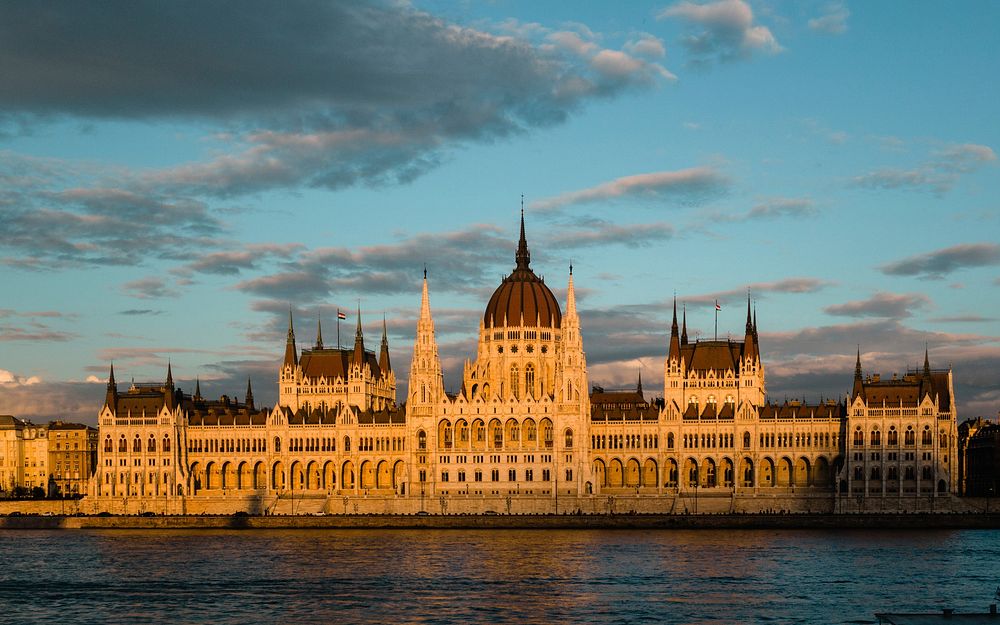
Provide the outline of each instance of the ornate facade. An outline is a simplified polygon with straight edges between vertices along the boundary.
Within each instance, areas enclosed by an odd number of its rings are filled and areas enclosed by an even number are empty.
[[[862,376],[859,353],[853,393],[839,401],[769,403],[755,311],[748,305],[744,340],[687,340],[686,311],[678,325],[676,302],[664,360],[662,397],[648,401],[639,384],[635,392],[590,389],[571,266],[564,309],[532,267],[522,217],[514,268],[492,295],[480,322],[476,355],[465,362],[458,391],[446,393],[425,270],[406,400],[398,404],[384,323],[379,355],[366,349],[359,315],[353,348],[325,348],[319,327],[315,347],[298,351],[290,317],[284,357],[278,372],[279,402],[272,410],[256,409],[250,387],[242,404],[233,399],[205,400],[197,386],[192,396],[175,389],[169,367],[165,384],[136,385],[119,394],[112,372],[100,418],[100,461],[92,492],[98,497],[235,500],[264,513],[285,501],[321,504],[325,512],[372,510],[372,500],[399,511],[463,509],[484,512],[523,501],[534,502],[523,510],[558,511],[560,500],[572,508],[614,507],[614,497],[646,501],[655,509],[699,510],[699,498],[760,498],[911,497],[952,493],[957,489],[956,419],[950,370],[932,371],[925,356],[924,370],[889,380]]]

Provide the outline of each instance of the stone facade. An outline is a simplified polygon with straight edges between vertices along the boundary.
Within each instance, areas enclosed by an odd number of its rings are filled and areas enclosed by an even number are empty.
[[[86,425],[56,421],[40,425],[8,415],[0,415],[0,491],[10,492],[19,487],[30,489],[41,487],[48,495],[65,494],[87,494],[96,459],[96,440],[97,430]]]
[[[755,315],[749,303],[743,340],[687,340],[686,313],[678,325],[676,304],[664,361],[662,397],[648,401],[639,383],[634,391],[590,390],[571,267],[564,310],[532,268],[522,220],[515,269],[497,288],[480,321],[476,354],[464,364],[459,391],[446,393],[425,271],[406,400],[399,404],[384,325],[379,355],[366,349],[359,316],[353,348],[325,348],[319,327],[315,346],[299,352],[290,318],[283,361],[278,371],[279,403],[274,409],[256,409],[249,385],[245,401],[202,399],[199,387],[189,396],[174,387],[169,367],[165,384],[137,385],[120,394],[112,376],[100,418],[100,455],[92,492],[98,498],[115,499],[120,507],[135,509],[160,501],[171,510],[201,510],[206,505],[257,512],[521,512],[646,510],[663,512],[792,509],[885,509],[922,509],[924,498],[951,494],[957,489],[955,412],[950,371],[923,370],[889,381],[861,377],[860,352],[853,394],[838,401],[767,403],[765,369]]]

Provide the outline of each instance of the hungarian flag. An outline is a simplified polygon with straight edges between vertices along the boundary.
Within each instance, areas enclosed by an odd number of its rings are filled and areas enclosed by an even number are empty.
[[[715,306],[716,311],[721,311],[721,307],[716,299]]]
[[[339,320],[346,320],[346,314],[338,309],[337,315]]]

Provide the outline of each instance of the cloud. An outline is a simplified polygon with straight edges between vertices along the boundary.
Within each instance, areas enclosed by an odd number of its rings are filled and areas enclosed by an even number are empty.
[[[695,30],[682,38],[681,43],[692,57],[691,63],[698,65],[746,59],[758,52],[770,54],[781,52],[782,48],[768,28],[754,23],[753,11],[749,4],[742,0],[720,0],[703,4],[684,1],[665,8],[657,14],[657,19],[677,18],[691,25]]]
[[[772,197],[763,200],[756,204],[746,212],[741,214],[726,214],[718,213],[713,216],[714,219],[739,222],[745,221],[775,219],[783,217],[804,217],[817,215],[818,211],[812,199],[807,197],[798,198]]]
[[[663,59],[666,55],[666,50],[661,39],[647,33],[641,33],[638,37],[627,42],[623,47],[624,51],[634,56],[650,59]]]
[[[664,222],[626,225],[619,225],[604,220],[596,219],[590,221],[589,228],[561,230],[556,234],[549,236],[545,246],[557,249],[589,247],[607,245],[622,245],[633,248],[646,246],[671,239],[675,233],[674,226]]]
[[[32,386],[38,384],[42,381],[40,377],[36,376],[23,376],[15,374],[9,370],[0,369],[0,386]]]
[[[834,3],[827,6],[826,10],[823,15],[809,20],[808,23],[809,28],[815,31],[833,35],[839,35],[847,32],[847,20],[850,15],[850,11],[843,5],[838,3]]]
[[[899,319],[911,316],[913,310],[922,309],[930,305],[930,300],[927,296],[915,293],[907,294],[898,294],[882,292],[873,294],[869,299],[847,302],[843,304],[826,306],[823,310],[829,315],[856,317],[881,317]]]
[[[126,309],[128,310],[119,311],[118,315],[129,316],[155,316],[163,314],[163,311],[159,310],[149,309]]]
[[[566,193],[532,202],[530,207],[539,211],[548,212],[569,205],[628,199],[657,200],[668,200],[694,202],[709,196],[718,195],[728,187],[730,181],[713,167],[697,167],[673,171],[663,171],[622,177],[590,188]]]
[[[717,299],[722,304],[735,299],[745,301],[748,288],[754,297],[769,293],[785,293],[796,294],[813,293],[821,290],[832,284],[831,282],[814,278],[794,277],[771,282],[763,282],[753,283],[744,288],[691,296],[680,297],[679,299],[688,304],[713,304]]]
[[[67,117],[89,120],[190,120],[224,125],[216,140],[223,154],[206,160],[128,176],[129,187],[171,195],[230,197],[274,188],[302,186],[335,189],[357,184],[376,186],[409,182],[440,163],[446,150],[466,142],[489,141],[561,123],[589,100],[613,97],[630,90],[647,88],[674,76],[649,56],[656,44],[651,34],[630,43],[635,53],[598,46],[596,36],[583,26],[568,34],[546,28],[484,23],[477,29],[452,23],[404,3],[292,0],[278,4],[264,0],[246,0],[237,12],[226,6],[195,2],[179,6],[150,3],[91,7],[68,1],[46,6],[0,4],[0,61],[7,86],[0,95],[0,108],[12,119],[33,118],[38,124]]]
[[[981,323],[997,321],[999,319],[995,317],[987,317],[979,315],[959,315],[957,316],[947,316],[930,318],[928,321],[939,323]]]
[[[883,265],[879,268],[885,275],[904,276],[916,276],[926,279],[942,279],[947,275],[964,268],[991,266],[1000,265],[1000,245],[993,243],[978,243],[974,244],[961,244],[910,257]]]
[[[871,189],[896,189],[929,190],[938,195],[943,195],[952,189],[962,174],[968,174],[997,161],[997,156],[991,147],[977,144],[955,144],[947,147],[933,154],[927,162],[909,169],[883,168],[853,178],[851,185]]]
[[[279,258],[286,259],[305,248],[300,244],[253,244],[244,246],[240,250],[212,252],[198,256],[195,260],[175,270],[178,275],[189,275],[193,273],[198,273],[222,275],[236,275],[244,271],[258,268],[262,261],[272,258]]]
[[[178,295],[178,291],[168,286],[165,280],[159,277],[153,276],[143,278],[128,282],[122,285],[122,291],[126,294],[135,298],[144,299],[174,297]]]
[[[26,326],[5,324],[0,326],[0,342],[69,342],[79,337],[73,333],[54,329],[46,324],[35,321],[29,322]]]

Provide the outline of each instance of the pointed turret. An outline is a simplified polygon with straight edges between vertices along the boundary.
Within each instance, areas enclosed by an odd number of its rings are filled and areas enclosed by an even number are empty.
[[[115,379],[113,361],[112,361],[107,385],[106,404],[113,410],[115,409],[117,396],[117,385]]]
[[[286,349],[283,362],[283,366],[288,366],[294,369],[298,363],[296,346],[291,307],[289,309],[289,321],[286,342]]]
[[[680,344],[683,346],[688,344],[688,339],[686,323],[686,303],[683,307],[682,318],[682,328],[680,340]]]
[[[530,253],[526,242],[524,218],[524,210],[522,205],[521,213],[520,230],[520,237],[515,257],[516,263],[516,269],[521,269],[525,270],[529,269],[530,261]]]
[[[391,371],[391,367],[389,353],[389,349],[387,337],[387,325],[384,315],[383,322],[383,331],[380,354],[378,363],[380,371],[383,375],[387,375]]]
[[[444,393],[443,376],[434,331],[434,325],[430,308],[427,272],[425,267],[423,279],[420,314],[418,319],[410,369],[409,392],[412,401],[425,404],[438,402]]]
[[[745,358],[751,359],[751,362],[756,361],[757,357],[757,349],[751,309],[751,298],[748,290],[746,322],[745,327]]]
[[[317,312],[317,335],[315,349],[323,349],[323,344],[321,322],[321,314]]]
[[[860,358],[860,345],[858,347],[852,394],[852,399],[856,398],[864,395],[863,375]]]
[[[246,393],[245,398],[245,404],[248,410],[254,410],[254,401],[250,378],[248,376],[248,381]]]
[[[642,385],[641,374],[641,370],[639,370],[638,373],[637,388],[637,392],[640,396],[643,394]]]
[[[202,400],[200,385],[200,378],[196,378],[196,384],[195,391],[193,397],[194,400],[198,401]]]
[[[925,343],[925,356],[921,380],[921,388],[920,393],[921,397],[929,394],[933,394],[932,383],[932,379],[929,361],[929,354],[927,345]]]
[[[363,367],[365,360],[365,351],[363,337],[361,318],[360,306],[358,306],[358,314],[354,347],[352,357],[352,363]]]
[[[669,346],[668,360],[680,360],[680,342],[678,322],[676,306],[676,295],[673,301],[673,313]]]
[[[165,386],[164,400],[169,410],[173,410],[175,399],[175,392],[173,379],[171,362],[168,359],[168,368]]]

